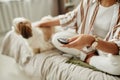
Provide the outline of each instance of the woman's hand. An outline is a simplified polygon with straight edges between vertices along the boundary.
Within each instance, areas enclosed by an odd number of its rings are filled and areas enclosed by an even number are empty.
[[[93,36],[84,34],[80,34],[79,36],[76,36],[68,40],[69,42],[69,44],[63,45],[63,47],[74,48],[79,49],[79,50],[83,48],[83,47],[87,47],[92,45],[92,44],[95,40],[95,38]]]

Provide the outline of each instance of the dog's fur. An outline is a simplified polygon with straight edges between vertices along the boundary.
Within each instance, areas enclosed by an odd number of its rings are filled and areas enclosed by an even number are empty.
[[[31,22],[28,20],[24,18],[15,18],[13,21],[13,25],[15,30],[17,34],[21,34],[23,38],[27,39],[28,42],[30,46],[33,50],[34,53],[40,53],[40,52],[48,50],[53,48],[52,44],[49,42],[49,41],[51,37],[54,32],[54,28],[50,27],[43,28],[39,28],[37,27],[40,22],[43,21],[51,19],[51,17],[47,18],[49,17],[41,19],[41,21],[32,23],[32,24],[31,26]]]
[[[41,20],[37,22],[33,22],[32,25],[30,21],[24,18],[15,18],[13,22],[13,23],[16,33],[20,34],[24,37],[23,38],[27,39],[28,42],[30,46],[33,50],[34,53],[38,53],[49,50],[54,48],[50,41],[51,38],[54,33],[59,31],[58,29],[62,30],[60,29],[62,28],[56,27],[57,28],[53,27],[49,27],[39,28],[38,25],[39,24],[44,21],[49,20],[53,19],[51,18],[53,17],[48,16],[41,19]]]
[[[23,18],[15,18],[13,21],[13,27],[15,30],[17,34],[21,34],[23,38],[29,39],[28,38],[32,37],[32,29],[31,22],[28,20],[22,17]]]
[[[28,40],[29,43],[32,48],[33,48],[34,52],[34,53],[38,53],[49,50],[54,48],[50,41],[51,37],[54,32],[54,28],[52,27],[48,27],[40,28],[39,25],[40,23],[47,20],[51,20],[53,18],[49,16],[48,18],[48,16],[41,19],[41,20],[37,22],[33,22],[32,24],[32,28],[33,36],[29,39]]]
[[[55,32],[55,27],[47,26],[46,27],[42,27],[40,28],[43,32],[45,41],[48,41]],[[41,22],[52,20],[52,17],[50,16],[45,16],[47,17],[43,17],[41,20]]]

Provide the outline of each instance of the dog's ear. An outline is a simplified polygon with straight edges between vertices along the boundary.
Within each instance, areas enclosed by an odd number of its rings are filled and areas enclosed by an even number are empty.
[[[31,24],[27,22],[25,23],[21,22],[18,24],[18,28],[20,32],[20,33],[23,37],[27,39],[31,37],[32,37],[32,33]],[[29,24],[29,25],[28,26],[28,24]]]

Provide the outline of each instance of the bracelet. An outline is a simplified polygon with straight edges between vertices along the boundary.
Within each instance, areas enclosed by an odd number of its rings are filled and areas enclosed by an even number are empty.
[[[95,43],[94,41],[91,47],[95,50],[97,45],[98,45],[98,42],[95,41]]]
[[[93,50],[94,49],[95,51],[97,44],[98,46],[98,40],[100,40],[96,37],[95,36],[95,41],[93,42],[91,46]]]

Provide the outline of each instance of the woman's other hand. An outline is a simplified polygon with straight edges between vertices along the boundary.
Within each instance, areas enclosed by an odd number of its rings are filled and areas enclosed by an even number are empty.
[[[38,24],[39,29],[40,28],[47,27],[52,27],[60,25],[60,22],[58,18],[50,18],[52,19],[48,18],[44,18],[46,19],[41,19],[41,20]]]
[[[62,45],[64,46],[62,47],[74,48],[79,49],[79,50],[85,47],[91,46],[92,44],[95,40],[95,38],[93,36],[84,34],[80,34],[79,36],[74,36],[76,37],[71,38],[67,41],[69,41],[69,44]]]

